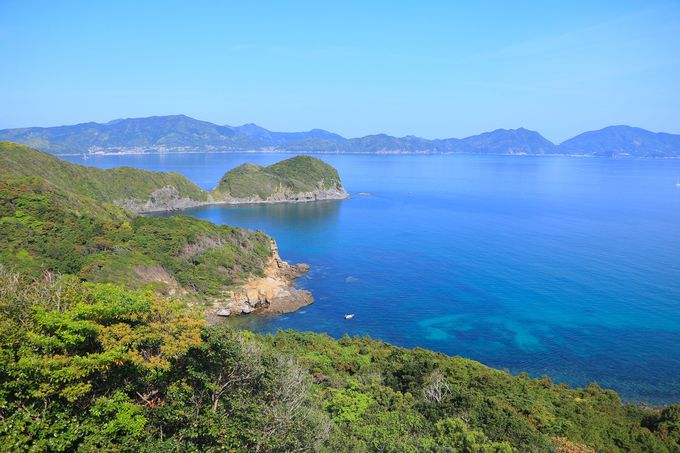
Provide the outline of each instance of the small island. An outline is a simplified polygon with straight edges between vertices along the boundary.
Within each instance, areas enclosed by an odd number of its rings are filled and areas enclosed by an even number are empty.
[[[217,186],[210,194],[216,200],[226,203],[299,202],[333,199],[343,199],[348,197],[336,169],[319,159],[311,156],[297,156],[266,167],[250,164],[244,164],[226,173],[222,178]]]

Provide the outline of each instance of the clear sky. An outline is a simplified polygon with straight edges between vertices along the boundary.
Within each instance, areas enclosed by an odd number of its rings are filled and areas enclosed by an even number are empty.
[[[327,129],[350,137],[382,132],[394,135],[416,135],[428,138],[461,137],[499,128],[527,127],[558,143],[574,134],[614,124],[629,124],[653,130],[680,133],[680,1],[476,1],[383,1],[292,2],[228,1],[91,1],[75,2],[0,0],[0,128],[57,125],[122,118],[180,113],[220,124],[256,123],[271,130]]]

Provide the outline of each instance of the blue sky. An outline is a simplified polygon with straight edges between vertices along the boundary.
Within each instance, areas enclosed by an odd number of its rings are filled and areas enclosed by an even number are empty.
[[[498,128],[524,127],[537,130],[556,143],[580,132],[615,124],[629,124],[653,130],[680,133],[680,2],[645,1],[499,2],[352,1],[268,2],[149,1],[71,2],[0,0],[0,53],[3,63],[0,73],[0,127],[47,126],[120,118],[181,113],[221,124],[236,125],[253,122],[273,130],[306,130],[320,127],[350,137],[382,132],[394,135],[416,135],[430,138],[461,137]]]

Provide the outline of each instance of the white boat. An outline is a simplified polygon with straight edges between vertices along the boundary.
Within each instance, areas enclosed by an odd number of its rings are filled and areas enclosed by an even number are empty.
[[[344,317],[344,319],[351,319],[356,315],[354,314],[345,314]]]

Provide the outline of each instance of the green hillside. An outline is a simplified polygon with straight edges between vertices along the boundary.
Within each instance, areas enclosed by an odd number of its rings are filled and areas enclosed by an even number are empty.
[[[110,285],[81,282],[71,277],[51,277],[35,280],[0,269],[0,443],[3,451],[244,451],[519,452],[677,452],[680,448],[680,405],[657,411],[623,405],[615,393],[595,386],[572,390],[543,378],[514,377],[472,361],[419,349],[405,350],[366,337],[335,340],[323,335],[287,331],[269,337],[204,325],[197,313],[181,303]]]
[[[37,176],[42,178],[63,190],[102,201],[123,205],[129,201],[139,204],[145,204],[156,191],[170,187],[176,189],[178,198],[186,198],[199,202],[206,202],[207,193],[183,176],[176,173],[153,172],[127,167],[123,167],[105,170],[72,164],[46,153],[18,144],[7,142],[0,142],[0,177]]]
[[[188,300],[209,301],[222,295],[250,277],[263,275],[263,267],[272,254],[269,237],[262,233],[217,225],[191,217],[175,216],[169,218],[136,216],[115,206],[86,197],[63,191],[41,178],[8,178],[0,175],[0,263],[19,271],[32,278],[38,278],[47,272],[73,275],[87,281],[119,283],[130,289],[149,289],[161,294],[181,296]]]
[[[231,170],[224,175],[212,193],[215,199],[235,198],[240,199],[259,199],[264,200],[279,195],[305,193],[317,191],[336,191],[340,193],[344,192],[337,170],[319,159],[309,156],[297,156],[266,167],[250,164],[244,164]]]

